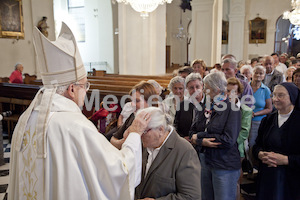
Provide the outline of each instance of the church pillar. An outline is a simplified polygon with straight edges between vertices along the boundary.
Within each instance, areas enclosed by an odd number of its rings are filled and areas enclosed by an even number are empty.
[[[223,0],[215,0],[213,8],[213,21],[212,40],[212,51],[211,62],[211,66],[217,63],[220,63],[221,61],[222,42],[222,36],[221,38],[222,32],[222,22],[223,4]]]
[[[243,0],[230,0],[229,22],[229,26],[228,45],[228,53],[231,54],[235,55],[235,56],[238,61],[243,59],[244,42],[244,38],[245,8],[245,1]]]
[[[143,19],[139,13],[133,10],[130,5],[124,5],[123,3],[119,5],[119,54],[119,74],[144,75],[157,75],[164,74],[166,71],[166,5],[159,5],[156,10],[149,14],[149,18]]]
[[[221,39],[222,17],[222,10],[223,0],[194,0],[191,2],[192,8],[192,25],[191,56],[191,60],[198,59],[203,59],[209,67],[216,63],[220,59],[221,53]]]

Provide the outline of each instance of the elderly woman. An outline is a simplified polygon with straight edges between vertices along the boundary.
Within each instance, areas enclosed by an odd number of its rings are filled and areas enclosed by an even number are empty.
[[[160,199],[187,199],[196,200],[200,199],[201,190],[200,185],[200,163],[194,148],[184,139],[179,136],[171,125],[170,119],[168,115],[164,113],[160,108],[150,107],[137,112],[137,116],[146,113],[150,115],[150,120],[146,129],[146,130],[142,136],[142,142],[144,147],[143,151],[142,176],[142,180],[140,184],[136,189],[136,199],[145,199],[149,200]]]
[[[240,174],[240,169],[241,165],[240,160],[240,155],[238,149],[237,140],[241,127],[241,115],[240,111],[235,104],[231,104],[225,95],[227,82],[223,72],[216,72],[206,76],[203,81],[204,83],[204,89],[206,97],[204,102],[205,108],[200,111],[196,111],[196,116],[191,128],[190,133],[192,137],[192,143],[195,144],[198,152],[201,164],[201,177],[202,199],[207,200],[213,199],[218,200],[231,200],[236,198],[237,192],[237,184]]]
[[[148,102],[149,98],[156,95],[157,97],[157,92],[153,86],[151,84],[144,81],[141,81],[140,83],[134,86],[130,92],[131,98],[132,100],[131,105],[133,108],[134,112],[130,114],[126,121],[118,129],[113,135],[110,140],[110,141],[113,145],[119,149],[121,149],[122,144],[124,143],[125,139],[123,135],[126,130],[132,123],[135,118],[135,114],[139,109],[146,108],[151,105],[148,104],[151,103],[155,103],[153,102]],[[152,101],[158,100],[156,99],[152,99]]]
[[[249,84],[250,81],[251,82],[252,77],[253,73],[253,69],[251,65],[243,65],[240,69],[241,74],[245,76],[247,79]]]
[[[287,69],[285,73],[286,81],[287,82],[292,82],[293,73],[296,69],[297,68],[292,66],[288,68]]]
[[[200,104],[203,99],[203,84],[201,76],[199,73],[191,73],[191,74],[187,76],[185,81],[186,83],[186,87],[190,96],[188,100],[184,100],[184,101],[180,103],[180,108],[176,113],[174,122],[174,126],[179,135],[189,140],[189,131],[193,121],[195,115],[195,111],[194,109],[198,106],[196,105],[200,106]]]
[[[206,65],[203,59],[197,59],[193,61],[191,67],[193,68],[194,72],[195,73],[199,73],[203,79],[204,75],[205,76],[206,69]]]
[[[172,119],[172,123],[173,123],[175,116],[177,108],[184,99],[186,99],[188,98],[184,96],[185,86],[185,79],[179,76],[176,76],[170,80],[170,82],[168,86],[169,91],[173,92],[172,93],[172,95],[168,95],[170,96],[163,101],[163,102],[167,109],[166,109],[168,113],[171,117]]]
[[[257,167],[257,164],[254,159],[251,152],[252,152],[252,148],[255,142],[258,133],[258,129],[262,119],[268,114],[273,111],[272,110],[272,103],[270,95],[271,93],[270,89],[265,85],[261,82],[263,81],[265,77],[266,70],[263,66],[257,65],[253,70],[254,73],[250,84],[253,90],[253,95],[255,99],[255,103],[254,105],[255,107],[253,111],[253,116],[251,124],[251,128],[249,136],[249,146],[250,150],[249,154],[251,161],[252,161],[254,166]]]
[[[300,136],[299,132],[300,128],[300,104],[299,89],[292,83],[281,83],[275,87],[272,98],[274,106],[277,110],[263,119],[258,132],[258,136],[255,144],[253,148],[253,155],[260,160],[259,170],[257,179],[258,183],[257,198],[259,200],[271,200],[300,199],[300,192],[299,188],[300,184]]]

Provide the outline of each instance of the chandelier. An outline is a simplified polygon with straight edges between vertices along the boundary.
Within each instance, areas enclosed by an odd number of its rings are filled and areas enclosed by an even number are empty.
[[[291,0],[291,4],[293,9],[291,12],[287,11],[286,10],[283,14],[283,19],[289,19],[292,24],[300,26],[300,0]]]
[[[180,22],[178,28],[178,32],[175,34],[173,36],[180,40],[184,39],[186,36],[182,22],[182,11],[180,8]]]
[[[144,18],[144,19],[149,16],[149,13],[155,10],[158,6],[158,5],[162,5],[165,3],[170,3],[173,1],[171,0],[115,0],[119,3],[123,3],[127,4],[129,3],[134,10],[138,12],[140,12],[140,16]]]

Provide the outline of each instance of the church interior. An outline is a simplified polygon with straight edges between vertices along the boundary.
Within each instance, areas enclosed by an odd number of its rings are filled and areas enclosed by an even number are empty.
[[[268,56],[275,52],[281,55],[298,58],[300,50],[300,29],[287,19],[283,19],[283,12],[292,10],[291,0],[176,0],[160,5],[146,16],[133,9],[130,4],[118,3],[118,0],[0,0],[0,46],[2,50],[0,56],[0,112],[4,118],[0,120],[0,129],[1,133],[0,144],[5,164],[0,167],[0,200],[7,199],[7,193],[9,174],[10,143],[14,128],[20,116],[30,104],[35,95],[42,86],[41,75],[39,69],[37,55],[34,48],[33,31],[35,25],[51,41],[55,41],[59,34],[62,22],[66,23],[74,33],[90,85],[89,97],[95,94],[91,90],[97,89],[100,93],[98,101],[94,102],[92,110],[84,106],[82,112],[90,119],[95,112],[102,108],[101,103],[107,95],[114,95],[119,100],[130,92],[133,86],[142,81],[152,79],[157,81],[164,89],[167,95],[169,82],[183,67],[192,66],[192,62],[197,59],[205,60],[207,71],[214,68],[215,64],[222,64],[222,56],[232,54],[241,65],[250,65],[251,59]],[[255,174],[245,174],[241,178],[241,182],[238,199],[243,200],[250,200],[255,199]],[[23,68],[22,72],[24,84],[9,83],[9,77],[18,64],[22,64]],[[107,132],[107,128],[99,128],[103,122],[96,123],[97,128]],[[9,111],[13,112],[11,116],[5,116]]]

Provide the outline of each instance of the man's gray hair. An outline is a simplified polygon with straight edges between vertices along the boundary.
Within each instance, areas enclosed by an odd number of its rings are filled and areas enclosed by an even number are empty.
[[[232,58],[226,58],[226,59],[222,61],[222,65],[226,64],[227,63],[231,64],[229,65],[233,67],[233,69],[237,69],[237,64],[238,64],[236,60]]]
[[[251,65],[243,65],[240,69],[240,71],[243,75],[243,73],[247,68],[252,75],[253,73],[253,69]]]
[[[165,130],[171,130],[169,129],[172,123],[171,116],[161,110],[160,108],[156,107],[147,107],[149,108],[141,109],[137,112],[137,117],[141,112],[145,112],[150,114],[150,120],[148,124],[148,128],[153,129],[158,128],[162,126]]]
[[[172,91],[174,84],[179,83],[180,83],[184,86],[182,87],[185,87],[185,79],[180,76],[177,76],[171,79],[169,84],[168,87],[169,90]]]
[[[205,76],[203,80],[204,84],[205,84],[209,86],[216,92],[219,90],[222,93],[226,91],[227,81],[223,72],[214,72],[216,73],[212,73]]]
[[[266,68],[261,65],[258,65],[253,68],[253,72],[254,74],[257,70],[261,70],[265,73],[264,74],[266,73]]]
[[[64,96],[64,94],[67,90],[69,86],[70,85],[61,85],[63,86],[58,86],[56,92],[56,93],[61,95]]]
[[[198,79],[203,86],[203,82],[200,74],[198,73],[192,73],[188,75],[185,80],[185,87],[187,88],[188,83],[190,82]]]

